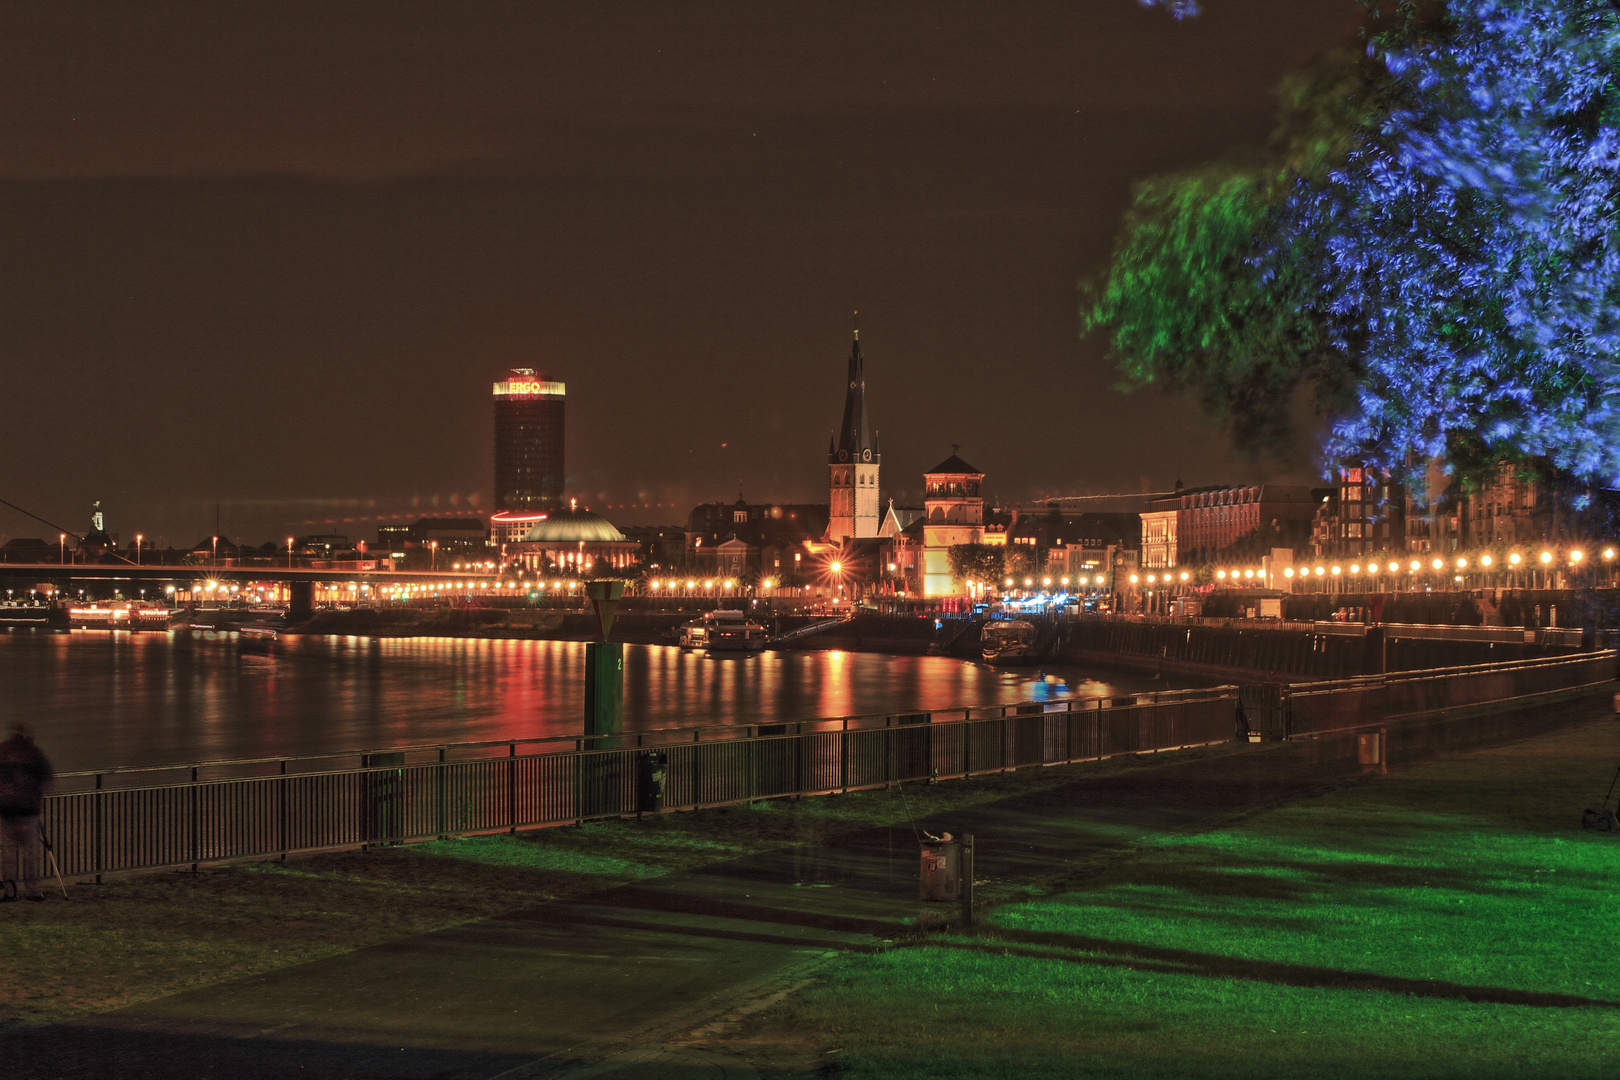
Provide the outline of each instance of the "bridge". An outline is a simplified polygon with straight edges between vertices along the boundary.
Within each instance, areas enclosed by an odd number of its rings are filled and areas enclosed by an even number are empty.
[[[78,581],[141,582],[249,581],[286,583],[303,582],[395,584],[448,584],[469,579],[492,580],[500,576],[489,572],[475,573],[463,570],[428,571],[339,569],[256,565],[93,563],[89,564],[57,563],[0,563],[0,580],[18,580],[38,582]]]
[[[470,582],[477,582],[480,591],[501,581],[513,582],[513,578],[489,571],[471,572],[465,570],[429,571],[385,569],[373,570],[250,565],[95,563],[0,563],[0,589],[27,591],[47,582],[64,592],[91,583],[115,586],[127,596],[149,582],[160,596],[172,585],[176,593],[197,594],[211,584],[210,596],[223,585],[227,594],[233,584],[263,583],[285,588],[290,613],[296,616],[313,610],[318,588],[334,589],[343,586],[354,586],[349,596],[380,595],[386,588],[401,587],[467,593]]]

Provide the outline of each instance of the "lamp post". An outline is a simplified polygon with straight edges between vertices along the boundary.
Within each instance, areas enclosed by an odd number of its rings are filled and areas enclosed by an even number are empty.
[[[287,539],[288,565],[289,571],[293,566],[293,551],[294,537],[289,536]]]
[[[213,564],[217,569],[218,563],[218,536],[216,535],[212,537],[212,558]]]
[[[59,565],[65,565],[65,532],[59,535]]]
[[[141,550],[143,538],[143,534],[136,534],[136,562],[138,566],[141,565]]]
[[[430,569],[436,572],[436,553],[438,545],[437,540],[431,540],[430,545],[431,552],[430,559]]]

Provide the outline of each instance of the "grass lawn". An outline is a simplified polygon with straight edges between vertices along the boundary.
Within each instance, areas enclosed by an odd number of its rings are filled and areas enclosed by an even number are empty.
[[[874,956],[848,956],[784,1010],[787,1020],[816,1029],[845,1077],[1608,1077],[1620,1076],[1620,838],[1579,830],[1580,809],[1598,802],[1620,759],[1620,726],[1608,722],[1420,767],[1253,816],[1215,832],[1149,841],[1078,886],[993,910],[972,933],[935,936]]]
[[[1142,767],[1134,759],[909,789],[906,797],[883,791],[667,815],[358,852],[110,880],[105,884],[69,883],[70,900],[64,903],[50,882],[50,902],[0,904],[0,1033],[116,1008],[563,898],[767,850],[824,842],[843,832],[886,825],[906,828],[906,809],[918,816],[1058,787],[1074,780],[1079,769],[1106,772]]]

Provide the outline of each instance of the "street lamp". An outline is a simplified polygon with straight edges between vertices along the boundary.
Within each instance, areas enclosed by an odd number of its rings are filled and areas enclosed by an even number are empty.
[[[136,553],[137,557],[136,561],[138,566],[141,565],[141,549],[143,538],[143,534],[136,534]]]
[[[289,571],[293,565],[293,553],[294,537],[289,536],[287,539],[288,563]]]
[[[212,554],[213,564],[216,568],[218,565],[218,535],[212,537]]]
[[[430,545],[431,552],[430,559],[430,569],[436,572],[436,553],[438,544],[437,540],[431,540]]]
[[[65,564],[65,532],[59,535],[59,564]]]

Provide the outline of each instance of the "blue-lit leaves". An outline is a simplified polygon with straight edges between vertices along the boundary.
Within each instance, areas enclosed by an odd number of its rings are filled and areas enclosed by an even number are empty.
[[[1326,453],[1401,468],[1440,455],[1547,459],[1560,468],[1612,484],[1620,480],[1616,392],[1620,387],[1620,252],[1614,242],[1620,136],[1614,125],[1620,38],[1613,10],[1596,0],[1454,2],[1444,23],[1408,40],[1381,42],[1379,56],[1392,78],[1389,112],[1324,180],[1301,178],[1291,194],[1276,243],[1291,247],[1295,236],[1328,235],[1320,276],[1334,345],[1358,356],[1363,374],[1356,410],[1334,419]]]
[[[1437,18],[1415,4],[1395,4],[1394,18],[1369,17],[1369,57],[1330,60],[1284,89],[1284,120],[1266,160],[1147,182],[1126,222],[1107,279],[1089,291],[1084,326],[1111,332],[1114,355],[1130,381],[1184,385],[1229,419],[1239,439],[1258,444],[1285,421],[1283,398],[1308,385],[1329,418],[1325,463],[1351,457],[1411,474],[1441,455],[1466,472],[1482,472],[1498,459],[1533,460],[1611,486],[1620,484],[1620,159],[1620,22],[1606,0],[1452,0]]]

